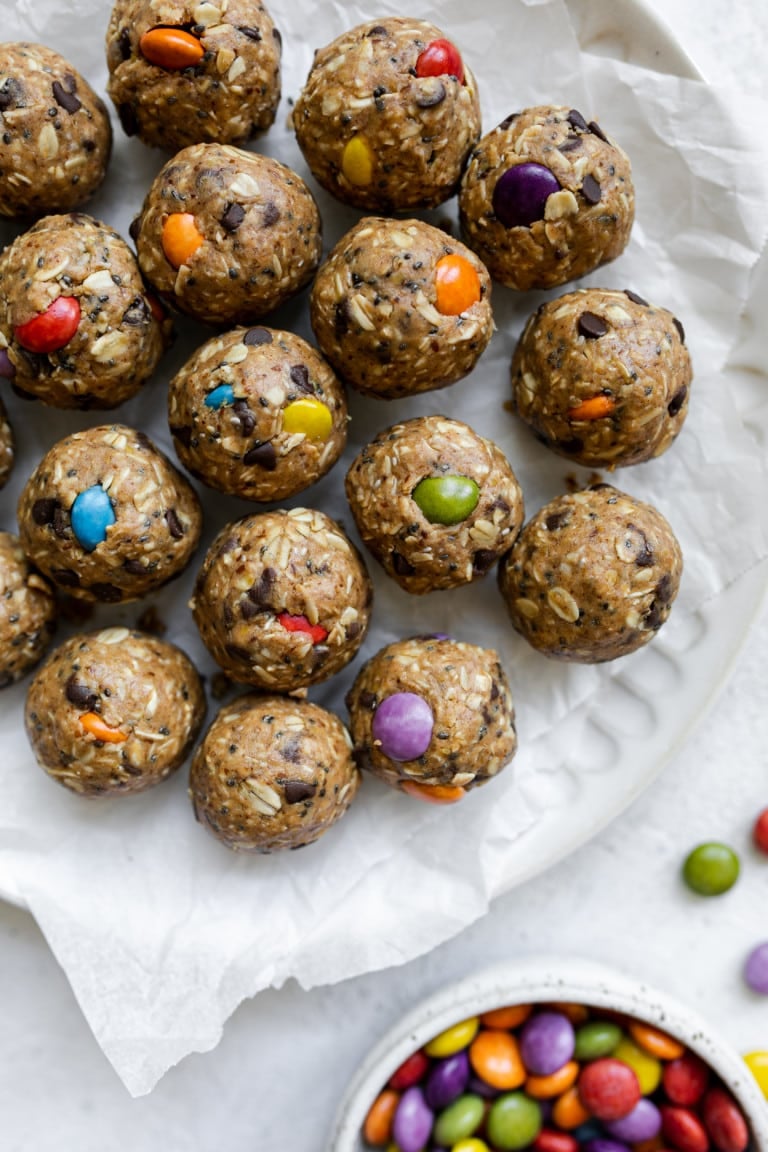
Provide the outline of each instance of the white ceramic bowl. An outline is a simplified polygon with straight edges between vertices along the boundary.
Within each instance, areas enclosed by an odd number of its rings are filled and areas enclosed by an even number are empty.
[[[360,1133],[368,1108],[393,1072],[409,1055],[447,1027],[460,1020],[510,1003],[575,1002],[630,1014],[671,1034],[700,1056],[718,1074],[740,1104],[751,1126],[756,1152],[768,1152],[768,1106],[745,1063],[698,1014],[661,991],[610,968],[576,957],[548,957],[534,957],[488,968],[436,993],[399,1021],[366,1056],[351,1083],[337,1115],[335,1127],[328,1144],[329,1152],[365,1152]]]

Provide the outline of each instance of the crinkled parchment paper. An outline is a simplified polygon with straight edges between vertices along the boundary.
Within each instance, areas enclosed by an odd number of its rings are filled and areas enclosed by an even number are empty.
[[[33,763],[21,726],[24,686],[3,693],[0,705],[0,866],[34,914],[66,972],[97,1039],[132,1094],[145,1093],[181,1057],[216,1045],[223,1023],[241,1000],[294,975],[308,987],[410,959],[454,934],[484,912],[493,896],[514,881],[522,833],[568,797],[550,786],[544,806],[530,802],[543,738],[567,721],[570,745],[580,707],[598,695],[615,668],[565,668],[537,657],[509,629],[491,576],[481,586],[413,599],[376,573],[375,623],[362,655],[405,633],[435,629],[500,648],[515,692],[522,748],[512,770],[452,810],[424,808],[368,779],[350,815],[321,842],[303,853],[239,859],[193,823],[184,774],[143,796],[87,803],[55,786]],[[750,276],[763,240],[768,193],[762,140],[765,108],[739,108],[702,83],[654,73],[609,59],[581,54],[562,0],[408,1],[407,11],[433,20],[460,44],[479,81],[486,128],[517,108],[541,102],[567,103],[600,120],[631,154],[637,183],[637,223],[628,252],[588,280],[596,284],[630,288],[675,311],[685,324],[697,374],[690,415],[680,442],[662,459],[618,474],[618,485],[657,504],[674,525],[687,557],[683,590],[665,634],[673,639],[698,609],[768,554],[768,506],[761,430],[766,424],[765,404],[745,420],[736,399],[736,378],[759,370],[766,351],[765,330],[753,324],[738,347],[740,317],[751,297],[752,313],[765,315],[768,287],[765,266]],[[387,405],[353,397],[350,456],[378,430],[400,418],[438,412],[464,419],[504,447],[521,479],[529,513],[561,490],[572,467],[544,450],[501,406],[508,396],[508,360],[525,318],[542,298],[493,290],[498,332],[476,372],[451,390]],[[67,54],[99,90],[104,90],[103,39],[109,0],[19,0],[3,8],[3,37],[41,40]],[[323,0],[271,0],[270,7],[285,37],[284,97],[295,97],[310,65],[312,50],[359,20],[397,14],[396,0],[346,6]],[[116,130],[116,151],[107,185],[89,209],[124,233],[163,157]],[[14,483],[0,498],[2,528],[14,529],[17,490],[44,450],[60,436],[104,418],[45,410],[8,398],[22,453]],[[165,381],[209,331],[185,320],[176,346],[144,393],[117,413],[171,449],[165,421]],[[153,600],[176,640],[212,673],[185,606],[192,574]],[[342,466],[293,504],[310,502],[346,520]],[[305,166],[286,124],[288,105],[284,98],[276,126],[259,146],[305,173]],[[241,503],[203,492],[208,540],[222,524],[247,510]],[[328,246],[357,218],[319,193]],[[340,711],[354,669],[311,695]],[[310,336],[304,298],[285,308],[275,321]],[[103,611],[106,620],[134,622],[144,606]],[[430,218],[456,214],[453,204]],[[621,755],[614,771],[629,771]]]

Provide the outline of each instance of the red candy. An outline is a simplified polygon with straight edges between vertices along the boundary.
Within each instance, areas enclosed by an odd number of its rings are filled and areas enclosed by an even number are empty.
[[[22,347],[31,352],[41,354],[47,354],[61,349],[72,339],[79,325],[81,314],[80,304],[76,298],[60,296],[50,304],[48,308],[14,330],[15,338]]]
[[[731,1096],[720,1088],[714,1088],[707,1093],[703,1103],[702,1116],[706,1131],[719,1152],[745,1152],[749,1142],[749,1130],[743,1114]]]
[[[579,1097],[584,1107],[594,1116],[605,1121],[613,1121],[621,1119],[629,1114],[641,1098],[641,1092],[637,1076],[629,1066],[618,1060],[611,1058],[604,1058],[593,1061],[584,1068],[578,1082]]]
[[[301,632],[309,635],[312,640],[313,644],[321,643],[326,639],[328,634],[327,630],[318,624],[312,625],[304,615],[292,615],[284,611],[277,616],[278,621],[286,631],[293,632]]]
[[[420,1049],[406,1059],[393,1074],[388,1082],[388,1087],[397,1091],[403,1091],[421,1081],[430,1066],[430,1060]]]
[[[665,1139],[676,1149],[680,1152],[708,1152],[710,1145],[707,1133],[701,1121],[695,1113],[686,1108],[661,1105],[662,1121],[662,1132]]]
[[[532,1147],[538,1152],[579,1152],[579,1142],[575,1137],[566,1132],[543,1128],[533,1142]]]
[[[755,822],[753,830],[753,837],[756,847],[763,853],[768,854],[768,807],[760,813]]]
[[[709,1080],[709,1073],[705,1064],[691,1052],[686,1052],[684,1055],[665,1064],[662,1076],[662,1083],[665,1092],[672,1104],[689,1107],[697,1104],[704,1094]]]
[[[455,76],[459,83],[464,83],[464,69],[461,56],[456,47],[446,39],[436,39],[429,44],[419,56],[416,63],[416,72],[418,77],[422,78],[430,76],[440,77],[444,75]]]

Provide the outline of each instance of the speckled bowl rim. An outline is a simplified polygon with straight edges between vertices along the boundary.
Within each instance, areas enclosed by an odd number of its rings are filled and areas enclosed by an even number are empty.
[[[751,1126],[756,1152],[768,1152],[768,1106],[746,1064],[727,1043],[698,1013],[652,985],[580,956],[537,956],[495,965],[437,991],[397,1022],[365,1057],[352,1080],[338,1112],[326,1152],[364,1152],[360,1133],[368,1108],[395,1069],[412,1053],[435,1035],[459,1020],[508,1004],[565,1001],[625,1012],[669,1032],[706,1061],[722,1079],[743,1109]]]

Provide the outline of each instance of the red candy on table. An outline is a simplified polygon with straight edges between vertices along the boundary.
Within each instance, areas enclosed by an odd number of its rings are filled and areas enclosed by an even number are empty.
[[[763,853],[768,854],[768,808],[766,808],[758,815],[753,828],[753,837],[756,847]]]
[[[429,1059],[420,1049],[407,1058],[392,1075],[388,1082],[388,1087],[397,1091],[403,1091],[422,1080],[430,1065]]]
[[[429,44],[419,56],[416,63],[416,73],[419,78],[448,75],[455,76],[459,83],[464,83],[464,69],[461,56],[456,47],[446,39],[436,39]]]
[[[710,1142],[703,1124],[697,1115],[689,1109],[681,1107],[662,1105],[660,1110],[662,1115],[662,1133],[666,1141],[680,1152],[708,1152]]]
[[[72,339],[80,323],[81,313],[80,304],[76,298],[60,296],[50,304],[46,310],[14,329],[14,335],[19,344],[28,351],[39,354],[47,354],[61,349]]]
[[[722,1089],[714,1088],[707,1093],[702,1106],[702,1117],[706,1131],[719,1152],[745,1152],[749,1143],[749,1131],[744,1117],[740,1109],[732,1097]]]
[[[640,1100],[641,1092],[637,1076],[628,1065],[609,1057],[596,1060],[584,1068],[578,1082],[579,1098],[586,1109],[598,1119],[609,1121],[619,1120],[628,1115]]]
[[[662,1082],[665,1093],[673,1104],[683,1106],[694,1106],[703,1096],[709,1080],[709,1072],[703,1061],[689,1051],[682,1056],[665,1064],[662,1075]]]

